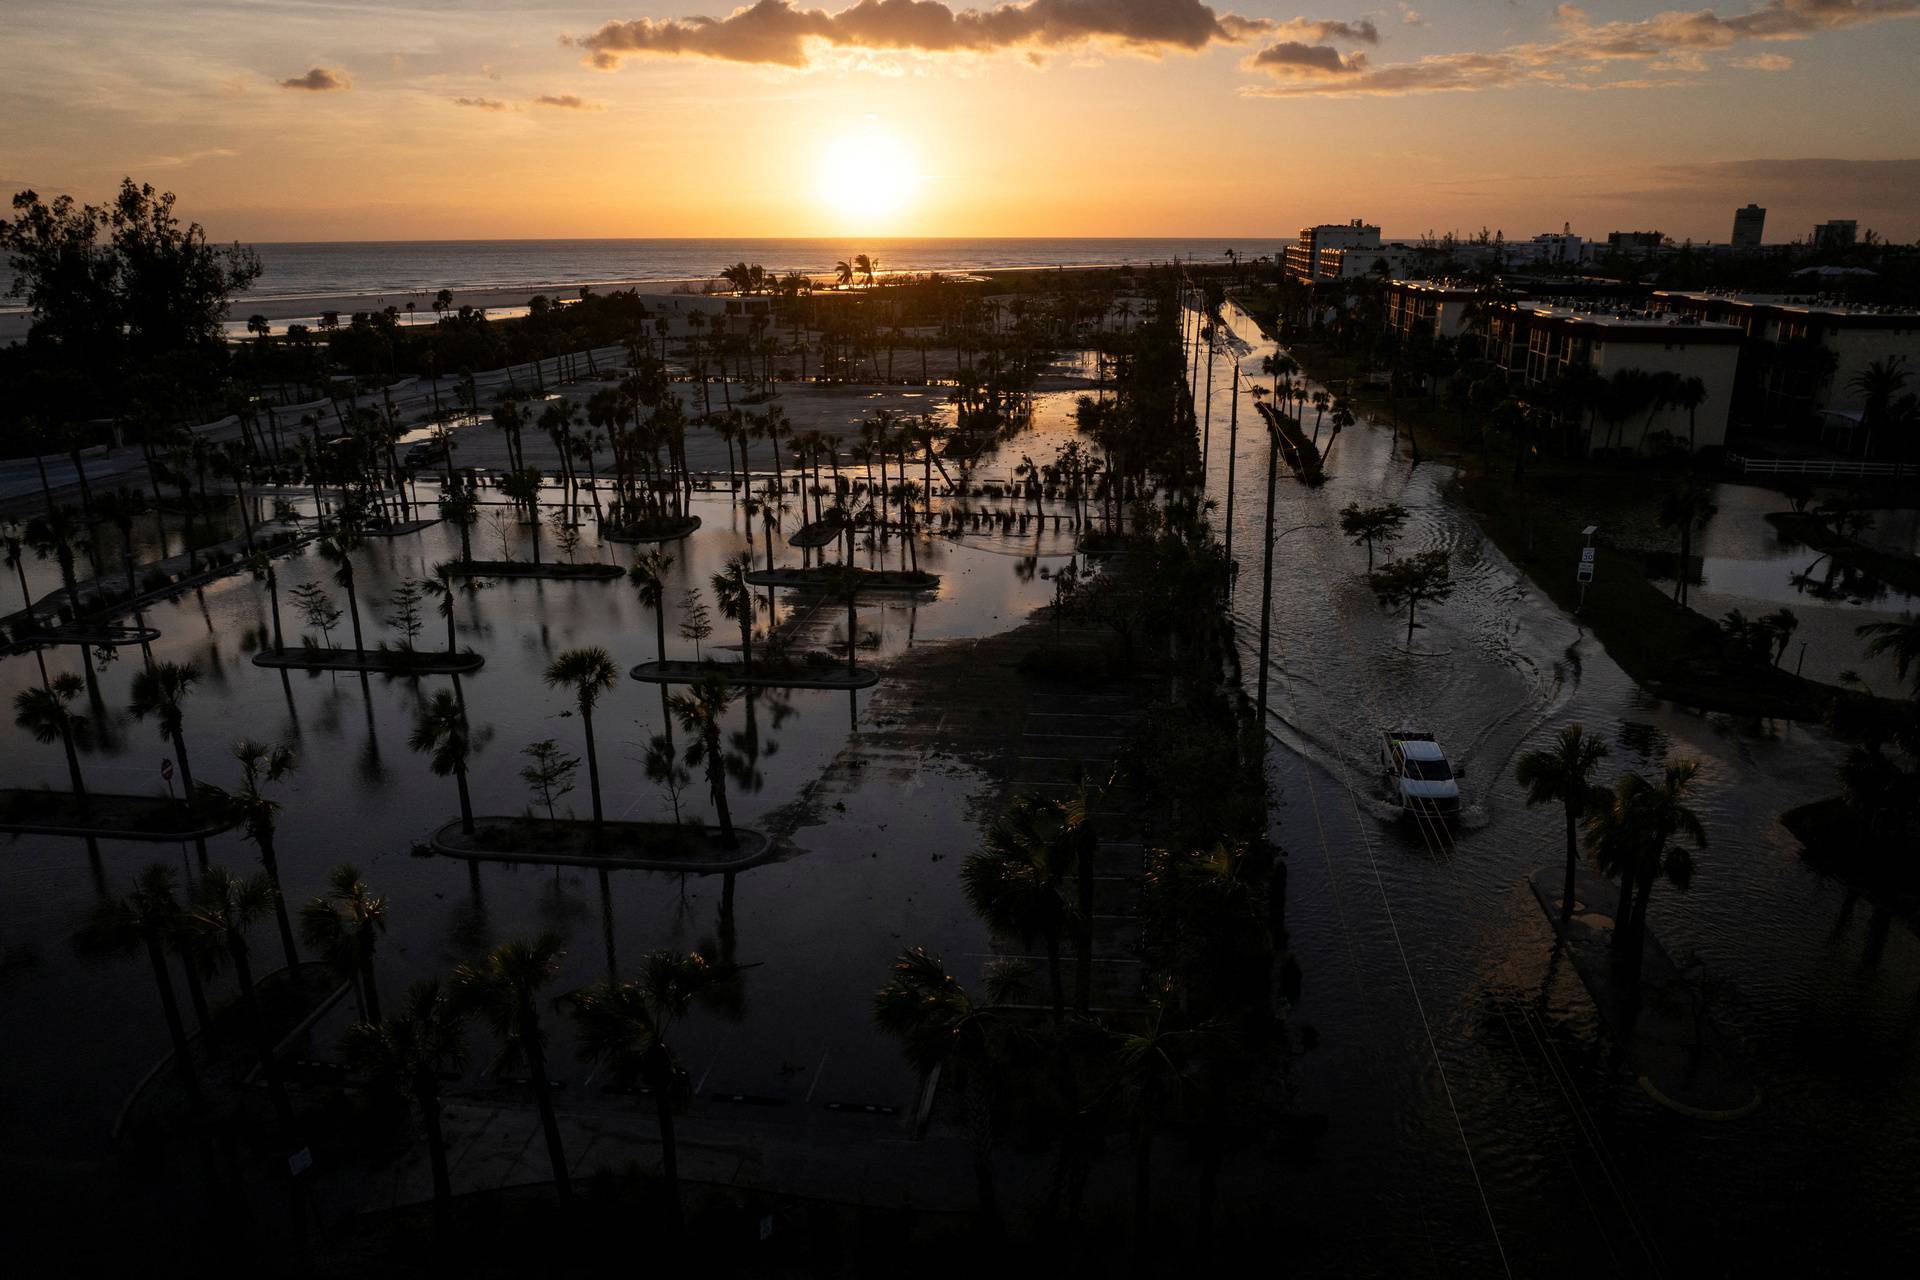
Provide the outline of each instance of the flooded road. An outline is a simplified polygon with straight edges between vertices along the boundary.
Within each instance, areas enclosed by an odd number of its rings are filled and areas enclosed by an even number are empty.
[[[1839,748],[1813,727],[1704,715],[1644,696],[1579,626],[1533,588],[1442,494],[1449,468],[1430,461],[1416,467],[1386,424],[1362,421],[1331,444],[1323,489],[1278,481],[1275,560],[1270,712],[1275,837],[1289,854],[1289,921],[1306,984],[1295,1018],[1316,1045],[1300,1059],[1300,1107],[1329,1117],[1321,1164],[1300,1179],[1300,1227],[1320,1263],[1354,1273],[1631,1275],[1818,1263],[1842,1268],[1920,1230],[1908,1188],[1920,1120],[1920,945],[1910,931],[1805,867],[1775,813],[1830,792]],[[1650,925],[1678,961],[1697,956],[1725,987],[1713,1009],[1747,1044],[1766,1095],[1756,1114],[1726,1123],[1686,1119],[1657,1105],[1623,1067],[1577,975],[1550,962],[1554,932],[1525,883],[1532,870],[1563,861],[1560,811],[1528,809],[1511,777],[1515,758],[1576,721],[1610,741],[1612,771],[1690,757],[1703,763],[1697,804],[1711,836],[1691,892],[1656,891]],[[1445,604],[1424,606],[1411,651],[1403,613],[1388,615],[1365,584],[1366,552],[1339,536],[1337,510],[1351,502],[1400,502],[1412,515],[1396,554],[1448,550],[1457,590]],[[1376,764],[1380,728],[1407,724],[1433,732],[1465,771],[1466,814],[1457,831],[1438,834],[1395,819]],[[1257,653],[1267,449],[1264,430],[1243,394],[1234,457],[1235,610],[1250,681]],[[1232,403],[1224,353],[1214,379],[1209,480],[1224,517]],[[1246,314],[1226,307],[1244,375],[1267,386],[1260,360],[1273,351]]]

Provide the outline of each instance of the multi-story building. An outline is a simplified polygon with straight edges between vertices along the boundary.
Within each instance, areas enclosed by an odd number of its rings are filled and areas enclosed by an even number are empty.
[[[1856,242],[1858,226],[1856,219],[1836,219],[1815,225],[1809,237],[1809,243],[1813,248],[1822,250],[1852,248]]]
[[[1593,444],[1604,444],[1609,426],[1621,444],[1637,448],[1641,441],[1663,433],[1696,449],[1719,447],[1726,441],[1744,334],[1737,326],[1681,315],[1590,304],[1564,305],[1523,299],[1491,305],[1487,325],[1487,357],[1507,370],[1509,377],[1522,385],[1537,386],[1554,382],[1573,368],[1582,367],[1607,380],[1624,371],[1699,379],[1705,393],[1701,403],[1690,411],[1681,405],[1654,403],[1635,413],[1631,422],[1602,423]]]
[[[1657,291],[1650,304],[1659,309],[1734,326],[1743,333],[1745,351],[1738,419],[1762,426],[1791,425],[1815,416],[1857,421],[1864,407],[1862,394],[1853,383],[1873,363],[1901,361],[1908,370],[1920,372],[1920,310],[1852,305],[1801,296]]]
[[[1730,243],[1736,250],[1756,250],[1761,247],[1766,213],[1766,209],[1751,202],[1746,206],[1735,211]]]
[[[1434,337],[1455,339],[1468,327],[1471,307],[1475,300],[1483,296],[1483,290],[1472,285],[1449,281],[1412,281],[1396,279],[1386,284],[1385,301],[1388,323],[1404,340],[1423,330]]]
[[[1301,229],[1297,241],[1285,250],[1285,271],[1290,278],[1309,283],[1364,275],[1372,264],[1364,261],[1365,253],[1371,249],[1377,258],[1383,248],[1379,227],[1356,219],[1346,224],[1321,224]]]
[[[1607,242],[1609,250],[1618,253],[1647,256],[1659,250],[1665,242],[1665,234],[1657,231],[1616,231],[1608,233]]]

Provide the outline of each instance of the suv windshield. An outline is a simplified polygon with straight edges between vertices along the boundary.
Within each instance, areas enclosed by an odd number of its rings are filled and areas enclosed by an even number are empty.
[[[1452,778],[1450,767],[1445,760],[1432,760],[1410,759],[1406,761],[1407,771],[1406,776],[1413,779],[1425,781],[1446,781]]]

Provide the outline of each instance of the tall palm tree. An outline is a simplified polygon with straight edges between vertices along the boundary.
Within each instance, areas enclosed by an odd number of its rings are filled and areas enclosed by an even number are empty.
[[[343,530],[317,544],[317,549],[322,558],[334,567],[333,581],[346,590],[356,651],[365,651],[358,608],[352,554],[359,546],[358,540],[349,532]]]
[[[1693,872],[1692,852],[1674,841],[1678,836],[1697,849],[1707,846],[1704,824],[1686,801],[1700,771],[1696,761],[1669,762],[1655,781],[1631,771],[1617,780],[1609,803],[1595,811],[1588,819],[1587,843],[1604,869],[1621,875],[1622,889],[1615,916],[1614,945],[1625,974],[1637,980],[1643,951],[1647,908],[1655,882],[1663,877],[1682,890],[1690,885]]]
[[[418,1107],[426,1135],[434,1190],[434,1228],[436,1240],[445,1243],[451,1204],[451,1191],[446,1142],[441,1120],[440,1072],[465,1064],[464,1017],[436,979],[419,980],[408,989],[401,1015],[382,1022],[367,1021],[348,1027],[345,1044],[348,1063],[378,1083],[411,1100]]]
[[[158,662],[135,674],[131,686],[130,712],[138,719],[155,716],[163,736],[172,742],[181,772],[184,795],[189,811],[196,811],[198,799],[183,731],[184,718],[181,704],[190,693],[199,676],[196,663]]]
[[[420,589],[435,601],[436,610],[447,624],[447,652],[449,656],[455,655],[457,644],[455,621],[455,608],[459,595],[464,594],[470,598],[492,585],[490,580],[477,578],[459,573],[460,561],[442,560],[433,565],[428,577],[419,582]]]
[[[503,1042],[503,1054],[524,1060],[538,1107],[557,1194],[563,1203],[571,1200],[571,1184],[555,1112],[545,1056],[545,1040],[538,1013],[539,994],[554,978],[563,949],[558,936],[548,931],[531,940],[512,940],[496,946],[479,965],[463,964],[451,976],[457,1010],[477,1012],[486,1018]]]
[[[721,571],[712,575],[711,583],[721,614],[740,626],[745,667],[750,671],[753,658],[752,643],[753,623],[760,604],[746,580],[746,574],[752,571],[752,555],[750,549],[744,549],[725,562]]]
[[[1589,808],[1607,804],[1608,792],[1594,783],[1593,774],[1610,750],[1605,740],[1586,733],[1579,723],[1564,727],[1551,748],[1525,754],[1516,762],[1516,780],[1526,789],[1528,806],[1558,802],[1563,806],[1565,821],[1566,861],[1561,910],[1561,934],[1565,937],[1576,895],[1576,875],[1579,856],[1578,828]]]
[[[572,689],[581,718],[585,736],[594,829],[597,836],[602,824],[603,814],[592,716],[595,705],[603,694],[615,687],[618,677],[616,663],[605,648],[594,646],[566,651],[556,656],[545,671],[544,680],[549,687],[566,687]]]
[[[943,1072],[943,1083],[961,1095],[966,1110],[978,1200],[989,1230],[997,1234],[1000,1227],[992,1152],[994,1092],[1004,1044],[1019,1032],[990,1002],[977,1005],[938,959],[917,946],[902,952],[891,965],[889,981],[874,995],[873,1012],[877,1025],[900,1040],[909,1063],[926,1078],[937,1069]]]
[[[1031,794],[1018,797],[989,831],[985,848],[969,855],[962,869],[963,890],[971,907],[996,931],[1017,936],[1030,948],[1038,939],[1046,948],[1053,1016],[1056,1023],[1064,1016],[1065,994],[1060,953],[1062,938],[1078,926],[1078,909],[1067,887],[1076,870],[1070,846],[1058,839],[1044,800]]]
[[[1869,657],[1878,657],[1891,654],[1894,660],[1897,678],[1905,682],[1912,672],[1915,677],[1916,695],[1920,695],[1920,615],[1904,611],[1899,620],[1863,624],[1856,627],[1856,635],[1869,640],[1864,650]]]
[[[674,1114],[684,1104],[690,1091],[688,1077],[667,1040],[674,1024],[690,1012],[696,999],[724,979],[724,973],[699,954],[662,951],[655,951],[641,961],[641,977],[633,982],[603,984],[575,993],[570,1002],[582,1059],[610,1067],[617,1080],[642,1082],[653,1094],[662,1145],[662,1170],[676,1233],[682,1224]]]
[[[246,558],[245,564],[258,577],[263,577],[268,584],[271,617],[273,629],[273,652],[278,653],[284,650],[284,643],[277,576],[272,556],[263,551],[255,551]]]
[[[657,660],[665,662],[665,575],[674,563],[673,557],[655,549],[637,557],[629,572],[629,581],[635,588],[642,603],[654,612],[656,622]]]
[[[85,691],[85,681],[77,674],[68,671],[41,686],[30,686],[19,691],[14,699],[16,725],[30,733],[39,742],[45,744],[58,740],[62,743],[74,793],[84,814],[91,813],[91,803],[80,768],[76,736],[85,730],[86,716],[71,709],[71,704]]]
[[[1688,423],[1688,449],[1690,457],[1696,450],[1696,419],[1697,411],[1709,397],[1706,385],[1702,379],[1696,376],[1684,376],[1675,382],[1668,394],[1668,401],[1674,407],[1686,410]]]
[[[409,741],[411,750],[430,754],[430,767],[436,776],[456,778],[463,832],[469,834],[475,830],[467,774],[467,760],[479,749],[460,700],[451,689],[439,689],[418,714]]]
[[[207,937],[224,945],[240,988],[262,1073],[285,1139],[290,1138],[296,1121],[282,1081],[270,1031],[267,1026],[252,973],[247,936],[248,928],[269,910],[274,889],[263,873],[241,879],[217,864],[204,871],[187,914],[189,922]]]
[[[729,758],[721,738],[720,724],[735,695],[721,674],[710,672],[686,693],[673,695],[669,700],[669,711],[689,736],[684,759],[690,767],[704,767],[723,847],[734,848],[736,839],[728,805],[726,786]]]
[[[89,937],[116,949],[138,947],[144,949],[152,967],[173,1052],[173,1062],[191,1107],[197,1112],[204,1102],[197,1069],[173,986],[167,954],[170,942],[181,929],[182,913],[176,894],[175,872],[164,863],[156,862],[143,869],[135,879],[133,889],[123,898],[105,904],[88,928]]]
[[[849,678],[857,674],[856,662],[858,637],[856,604],[864,583],[863,575],[850,565],[842,563],[829,567],[822,584],[825,595],[845,605],[846,614],[847,644],[847,667]]]
[[[301,931],[308,944],[328,957],[337,969],[349,976],[358,992],[363,1021],[378,1023],[382,1018],[373,961],[378,939],[387,929],[387,900],[372,893],[353,864],[345,861],[328,872],[328,892],[309,901],[301,910]]]
[[[1679,479],[1663,494],[1656,512],[1656,519],[1661,526],[1678,530],[1680,537],[1679,564],[1677,568],[1673,599],[1685,607],[1689,598],[1691,549],[1695,530],[1713,517],[1718,509],[1712,501],[1713,487],[1711,482],[1690,472]]]
[[[1848,390],[1860,398],[1862,405],[1862,420],[1867,429],[1865,448],[1870,448],[1873,429],[1887,418],[1894,401],[1907,384],[1909,375],[1904,368],[1905,357],[1894,356],[1886,359],[1873,361],[1849,379]]]
[[[243,737],[232,744],[232,754],[241,767],[241,787],[233,793],[209,785],[206,790],[219,807],[239,818],[247,838],[259,849],[263,870],[274,890],[273,907],[289,974],[297,974],[299,962],[277,863],[276,832],[280,804],[263,793],[264,784],[283,782],[298,768],[295,753],[288,745],[268,746]]]

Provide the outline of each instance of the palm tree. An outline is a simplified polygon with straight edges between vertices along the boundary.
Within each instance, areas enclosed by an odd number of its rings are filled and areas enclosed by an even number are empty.
[[[291,1137],[295,1119],[282,1082],[272,1041],[252,975],[247,937],[248,928],[268,910],[275,890],[263,873],[241,879],[217,864],[204,871],[186,917],[203,935],[224,945],[239,983],[263,1076],[285,1140]]]
[[[750,671],[753,659],[752,642],[753,623],[760,604],[746,580],[746,574],[752,571],[752,553],[746,548],[726,561],[721,572],[712,575],[711,584],[722,615],[738,624],[741,631],[744,665]]]
[[[1678,378],[1668,393],[1668,402],[1674,407],[1683,409],[1687,412],[1689,456],[1695,452],[1695,431],[1697,410],[1708,400],[1708,390],[1703,380],[1695,375]]]
[[[343,530],[317,544],[317,549],[322,558],[334,566],[333,581],[346,590],[356,651],[365,652],[357,601],[354,570],[351,557],[359,542],[351,533]]]
[[[1626,975],[1637,979],[1643,947],[1647,907],[1655,881],[1663,877],[1684,890],[1692,882],[1692,852],[1672,841],[1679,835],[1698,849],[1708,844],[1703,824],[1686,802],[1700,769],[1696,761],[1667,763],[1657,783],[1633,771],[1617,780],[1608,803],[1588,817],[1587,844],[1604,870],[1621,876],[1620,900],[1615,912],[1614,945]]]
[[[1916,694],[1920,696],[1920,615],[1904,611],[1899,620],[1863,624],[1856,627],[1856,636],[1869,639],[1864,652],[1871,657],[1893,655],[1897,679],[1906,681],[1911,673],[1915,673]]]
[[[291,776],[298,764],[294,751],[287,745],[268,746],[243,737],[232,745],[232,754],[241,767],[242,780],[240,790],[231,793],[209,785],[206,792],[227,812],[239,818],[247,837],[259,849],[263,870],[274,890],[273,906],[289,975],[297,975],[299,962],[278,868],[275,838],[279,803],[264,795],[263,784],[280,782]]]
[[[1579,855],[1577,828],[1589,808],[1607,804],[1608,792],[1594,783],[1593,774],[1610,749],[1604,740],[1586,733],[1579,723],[1562,729],[1552,748],[1528,753],[1516,762],[1516,780],[1526,789],[1528,806],[1559,802],[1563,807],[1565,819],[1566,861],[1561,913],[1561,931],[1563,939],[1569,925],[1576,894],[1576,873]]]
[[[629,572],[629,581],[635,588],[642,603],[653,611],[656,619],[657,661],[665,662],[665,575],[674,563],[673,557],[655,549],[637,557]]]
[[[844,563],[830,566],[822,584],[824,592],[828,597],[844,604],[846,611],[847,645],[847,668],[849,677],[857,676],[856,657],[858,635],[856,605],[863,584],[863,575],[851,566]]]
[[[1694,531],[1715,515],[1718,509],[1712,501],[1713,485],[1702,477],[1689,473],[1678,480],[1662,497],[1656,513],[1657,522],[1663,527],[1677,529],[1680,535],[1679,564],[1677,568],[1673,599],[1684,607],[1688,601],[1691,571],[1690,564]]]
[[[1873,361],[1854,375],[1848,382],[1848,390],[1862,400],[1862,420],[1867,429],[1863,451],[1870,448],[1873,429],[1886,419],[1894,401],[1907,384],[1909,376],[1904,367],[1905,357],[1894,356],[1886,359]]]
[[[1060,956],[1061,938],[1079,925],[1078,912],[1066,885],[1076,871],[1072,847],[1059,839],[1045,800],[1027,794],[1017,798],[989,831],[986,848],[969,855],[962,869],[963,889],[971,907],[996,931],[1018,936],[1028,948],[1042,940],[1046,948],[1054,1022],[1064,1017],[1065,995]]]
[[[455,778],[458,790],[463,834],[473,834],[474,823],[467,776],[467,762],[478,746],[470,728],[464,709],[453,690],[439,689],[419,712],[409,742],[410,749],[430,754],[430,767],[436,776]]]
[[[978,1006],[938,959],[918,946],[902,952],[891,964],[889,981],[874,995],[873,1012],[877,1025],[900,1040],[909,1063],[926,1078],[939,1069],[944,1084],[959,1093],[966,1111],[979,1204],[989,1230],[997,1234],[1000,1227],[992,1156],[994,1087],[1003,1044],[1018,1032],[991,1002]]]
[[[328,892],[308,902],[301,910],[301,931],[308,945],[328,956],[337,969],[350,977],[358,994],[363,1021],[378,1023],[382,1018],[372,958],[380,935],[387,931],[387,900],[373,895],[353,864],[345,861],[328,872]]]
[[[478,518],[478,501],[470,488],[463,488],[443,493],[437,502],[441,517],[457,527],[461,540],[461,562],[470,562],[472,558],[470,539],[471,530]]]
[[[16,725],[27,731],[39,742],[45,744],[58,740],[62,743],[74,793],[83,814],[91,814],[91,803],[80,768],[76,739],[77,734],[84,731],[87,721],[85,716],[71,709],[71,704],[85,691],[85,681],[78,675],[68,671],[42,686],[24,688],[17,693],[14,700]]]
[[[465,1064],[464,1016],[435,979],[424,979],[409,987],[401,1016],[382,1022],[364,1021],[348,1028],[344,1045],[349,1063],[381,1085],[412,1101],[419,1109],[426,1135],[434,1189],[434,1228],[436,1241],[445,1242],[451,1203],[451,1190],[446,1143],[440,1115],[440,1071]]]
[[[149,865],[136,877],[132,891],[125,898],[106,904],[92,922],[88,933],[115,948],[142,946],[152,966],[173,1051],[173,1061],[190,1104],[197,1113],[202,1105],[202,1094],[195,1062],[173,986],[167,956],[168,943],[181,930],[182,912],[175,893],[176,877],[171,867],[159,862]]]
[[[684,759],[689,766],[704,767],[723,847],[731,849],[737,844],[726,795],[727,756],[721,738],[720,723],[733,701],[733,691],[720,673],[710,672],[686,693],[673,695],[669,700],[669,710],[689,737]]]
[[[258,577],[264,577],[268,585],[273,632],[273,652],[278,653],[284,650],[284,644],[277,578],[272,556],[262,551],[255,551],[246,558],[247,567]]]
[[[537,995],[553,980],[563,948],[558,936],[548,931],[531,940],[512,940],[495,947],[479,965],[463,964],[451,976],[458,1011],[472,1010],[483,1014],[503,1041],[503,1054],[521,1058],[527,1068],[540,1116],[557,1194],[563,1203],[571,1199],[571,1183],[557,1122],[545,1058],[545,1042],[539,1019]]]
[[[570,687],[574,692],[585,735],[594,828],[597,837],[603,818],[592,715],[599,696],[615,687],[618,676],[616,664],[605,648],[593,646],[566,651],[556,656],[545,671],[544,680],[549,687]]]
[[[607,983],[573,994],[570,1002],[582,1059],[609,1067],[619,1081],[637,1081],[652,1091],[662,1144],[662,1170],[676,1234],[682,1225],[674,1115],[690,1093],[688,1077],[667,1040],[675,1022],[688,1015],[696,999],[724,978],[724,973],[698,953],[680,953],[661,950],[644,957],[639,980],[623,983]]]
[[[456,653],[455,607],[459,595],[474,596],[491,585],[491,581],[461,574],[459,561],[443,560],[433,565],[429,576],[418,583],[420,590],[436,601],[436,610],[447,623],[447,652],[450,657]]]
[[[172,742],[181,772],[185,801],[190,812],[197,808],[197,794],[183,732],[182,702],[190,693],[199,676],[195,663],[178,663],[169,661],[157,663],[135,674],[131,687],[130,712],[139,720],[151,715],[156,716],[163,736]]]

